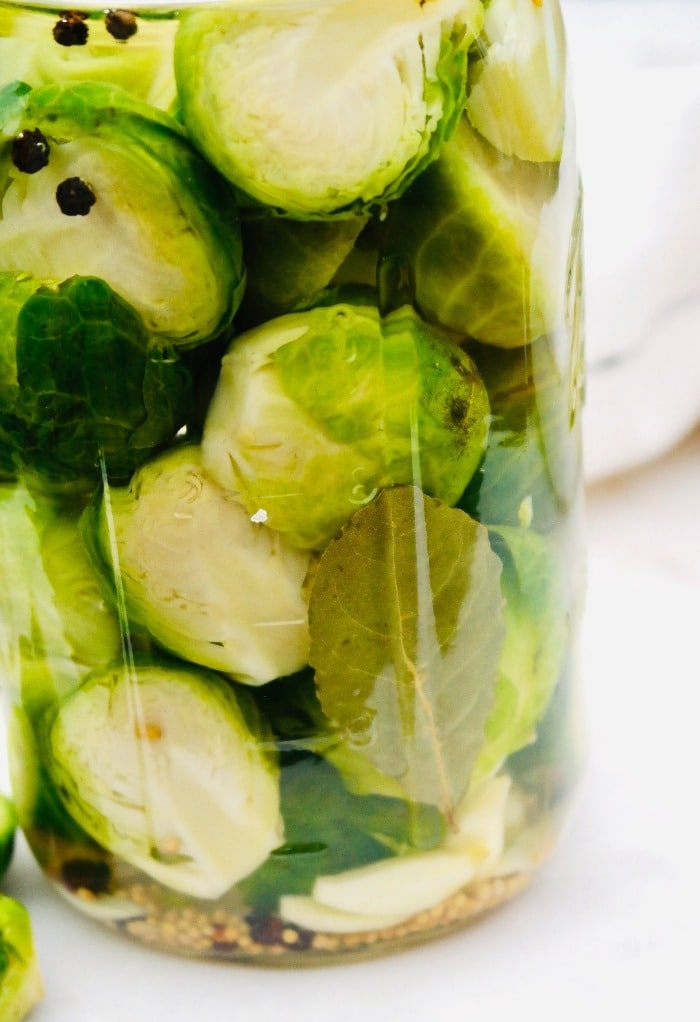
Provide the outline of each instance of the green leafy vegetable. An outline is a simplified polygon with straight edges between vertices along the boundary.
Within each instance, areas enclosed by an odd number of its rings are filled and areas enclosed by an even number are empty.
[[[0,224],[0,270],[22,270],[46,280],[61,280],[76,275],[102,278],[141,314],[148,330],[182,347],[193,347],[228,329],[244,287],[238,215],[230,188],[195,152],[177,121],[119,88],[102,83],[84,82],[71,85],[47,85],[32,89],[17,83],[0,90],[0,192],[4,209]],[[35,173],[17,158],[14,146],[24,131],[40,132],[48,150],[48,163]]]
[[[456,503],[482,457],[488,431],[488,406],[485,390],[471,360],[446,334],[424,323],[409,306],[381,317],[376,307],[340,304],[276,318],[236,339],[223,361],[219,381],[205,424],[202,444],[203,464],[213,478],[295,545],[321,549],[356,509],[371,499],[381,486],[414,482],[446,503]]]
[[[199,147],[226,177],[252,198],[300,219],[352,213],[395,198],[437,156],[441,144],[453,129],[465,99],[467,47],[481,28],[484,13],[478,0],[432,0],[428,4],[409,0],[350,0],[341,4],[309,4],[305,8],[247,11],[217,8],[183,11],[175,44],[175,69],[184,122]]]
[[[434,804],[449,816],[467,791],[475,761],[484,741],[484,727],[493,704],[497,665],[503,639],[499,560],[490,548],[486,530],[464,514],[444,506],[409,486],[385,490],[376,500],[356,513],[338,538],[332,541],[320,559],[310,600],[311,654],[321,705],[351,747],[359,749],[375,767],[399,781],[410,799]]]
[[[27,299],[16,318],[16,382],[11,382],[12,332],[3,335],[7,382],[0,392],[5,428],[26,465],[49,483],[92,486],[104,474],[117,481],[127,479],[137,464],[174,435],[184,420],[191,399],[189,375],[170,346],[152,341],[139,315],[101,279],[74,277],[54,288],[42,287]],[[0,284],[0,306],[3,294]]]

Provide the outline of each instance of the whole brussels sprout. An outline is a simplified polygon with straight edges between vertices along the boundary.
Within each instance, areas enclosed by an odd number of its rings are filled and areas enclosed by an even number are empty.
[[[482,457],[488,432],[488,397],[472,361],[446,334],[424,324],[410,307],[399,308],[382,319],[376,307],[339,304],[280,317],[237,337],[223,360],[219,381],[205,424],[202,445],[203,464],[215,480],[239,498],[247,509],[297,546],[322,549],[355,510],[373,498],[381,487],[410,482],[450,504],[458,500]]]

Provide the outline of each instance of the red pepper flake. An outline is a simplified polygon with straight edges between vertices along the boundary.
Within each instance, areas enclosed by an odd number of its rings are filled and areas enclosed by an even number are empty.
[[[138,31],[138,27],[136,15],[132,12],[121,9],[109,9],[105,15],[105,25],[108,32],[118,41],[126,41],[134,35]]]
[[[60,12],[59,18],[53,29],[53,38],[60,45],[65,46],[86,45],[89,32],[87,22],[87,14],[83,12],[66,10]]]

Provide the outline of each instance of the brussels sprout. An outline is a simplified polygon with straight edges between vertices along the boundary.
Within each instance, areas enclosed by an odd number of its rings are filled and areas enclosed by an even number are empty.
[[[488,433],[488,403],[485,390],[471,360],[448,336],[424,324],[409,306],[399,309],[382,319],[375,307],[341,304],[280,317],[242,335],[233,343],[223,361],[219,382],[205,422],[202,446],[204,466],[219,483],[237,495],[251,514],[256,514],[298,546],[322,549],[356,509],[373,498],[379,488],[416,480],[426,492],[455,504],[481,459]]]
[[[413,274],[416,302],[424,317],[453,331],[502,347],[522,346],[559,326],[564,318],[563,296],[566,292],[566,259],[575,204],[568,205],[566,196],[556,197],[559,176],[555,165],[528,163],[507,157],[480,138],[464,116],[452,138],[444,145],[439,160],[420,177],[404,201],[394,205],[389,214],[384,255],[406,260]]]
[[[302,220],[362,209],[393,199],[435,158],[444,139],[451,133],[465,101],[467,48],[482,27],[483,13],[480,0],[388,0],[350,0],[336,5],[308,3],[302,8],[238,12],[223,8],[183,12],[175,43],[175,70],[184,121],[193,139],[216,167],[248,196]]]
[[[103,474],[118,481],[128,479],[134,468],[156,448],[172,438],[184,420],[191,403],[191,378],[169,344],[152,341],[139,314],[99,278],[74,277],[57,286],[36,289],[17,312],[18,298],[37,285],[19,275],[0,272],[0,364],[0,424],[6,443],[4,459],[19,458],[48,485],[90,489]],[[16,316],[14,332],[10,321]]]
[[[485,12],[484,29],[487,45],[483,58],[471,64],[469,71],[469,93],[466,110],[472,125],[492,144],[505,154],[532,161],[556,161],[560,159],[564,140],[566,51],[563,19],[559,0],[540,0],[536,4],[517,0],[491,0]]]
[[[108,490],[98,507],[89,513],[103,570],[117,587],[131,620],[144,626],[160,645],[190,661],[228,673],[239,680],[255,686],[304,667],[308,656],[308,608],[304,584],[310,561],[309,554],[289,547],[280,536],[252,519],[243,506],[204,474],[198,446],[186,445],[171,450],[140,468],[128,488]]]
[[[65,279],[75,274],[102,278],[141,314],[148,330],[184,347],[204,342],[228,327],[241,296],[243,271],[237,214],[229,188],[194,151],[176,121],[118,88],[98,83],[80,83],[69,86],[48,85],[31,90],[20,84],[0,90],[0,193],[3,197],[3,216],[0,222],[0,270],[22,270],[45,279]]]
[[[21,1022],[43,997],[43,985],[34,943],[29,915],[25,907],[13,898],[0,895],[0,1018],[5,1022]]]
[[[128,40],[128,46],[113,33],[120,31],[113,18],[85,13],[85,42],[81,45],[68,46],[59,42],[61,21],[66,21],[67,12],[53,20],[43,11],[29,10],[24,7],[8,8],[3,6],[0,10],[0,85],[16,80],[22,80],[34,87],[52,82],[100,81],[121,86],[155,106],[166,110],[174,103],[176,90],[172,65],[173,43],[176,24],[174,19],[135,19],[131,27],[135,29]]]
[[[97,842],[166,886],[202,898],[216,898],[257,867],[282,840],[279,806],[278,768],[265,748],[260,725],[249,699],[211,672],[156,662],[98,669],[61,705],[47,735],[47,753],[50,770],[67,810]]]
[[[5,873],[13,856],[15,834],[17,823],[17,814],[12,800],[0,793],[0,879]]]

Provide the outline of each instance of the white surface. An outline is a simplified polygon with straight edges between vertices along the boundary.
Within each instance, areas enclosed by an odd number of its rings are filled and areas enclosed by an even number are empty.
[[[8,878],[7,890],[24,900],[31,912],[46,988],[46,1001],[33,1013],[31,1022],[188,1022],[236,1019],[295,1022],[329,1018],[332,1022],[484,1019],[488,1022],[536,1018],[541,1020],[692,1019],[700,1017],[696,962],[700,941],[700,892],[697,839],[699,710],[698,613],[700,606],[700,434],[695,434],[682,448],[642,471],[601,485],[589,492],[589,592],[584,638],[584,691],[589,738],[588,768],[567,834],[532,888],[490,918],[456,936],[374,962],[289,972],[184,960],[144,949],[77,915],[49,889],[21,843]]]

